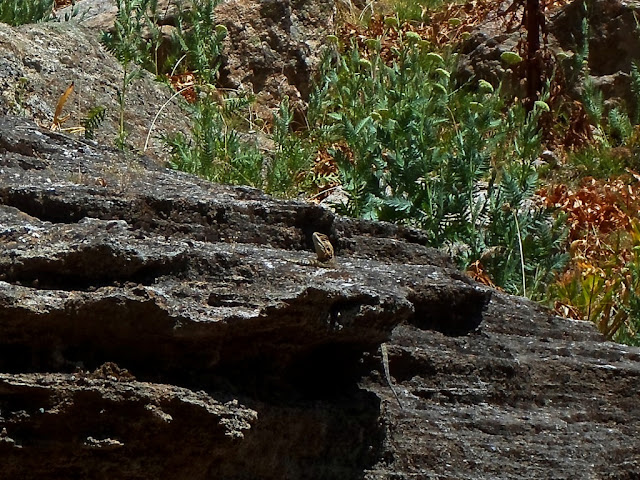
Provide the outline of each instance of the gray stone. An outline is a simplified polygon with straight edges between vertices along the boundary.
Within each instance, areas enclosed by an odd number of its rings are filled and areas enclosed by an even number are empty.
[[[182,173],[166,170],[149,160],[42,129],[24,118],[0,116],[0,373],[0,444],[3,478],[37,479],[81,478],[272,479],[559,478],[636,478],[640,473],[640,349],[605,342],[591,323],[560,319],[530,301],[489,290],[459,273],[440,252],[426,247],[423,232],[383,223],[364,222],[340,217],[314,204],[276,200],[254,189],[216,185]],[[334,267],[313,266],[312,234],[315,230],[329,235],[338,258]],[[386,382],[378,346],[387,343],[390,372],[401,407]]]

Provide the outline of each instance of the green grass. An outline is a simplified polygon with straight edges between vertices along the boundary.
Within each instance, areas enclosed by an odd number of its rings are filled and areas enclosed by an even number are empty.
[[[0,3],[0,22],[15,26],[43,21],[47,20],[50,16],[54,5],[54,0],[2,0]]]

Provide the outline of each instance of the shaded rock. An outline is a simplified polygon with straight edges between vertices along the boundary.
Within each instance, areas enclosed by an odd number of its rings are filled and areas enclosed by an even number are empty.
[[[440,328],[464,333],[477,327],[491,292],[459,275],[439,252],[423,247],[421,233],[385,224],[369,224],[341,218],[314,204],[276,201],[254,189],[220,186],[160,168],[150,162],[44,130],[12,116],[0,120],[0,238],[0,370],[7,372],[73,373],[90,371],[109,361],[119,367],[100,368],[101,376],[119,378],[123,367],[141,383],[170,384],[205,392],[220,403],[235,400],[257,413],[258,420],[224,462],[213,463],[204,449],[198,454],[180,451],[180,458],[206,473],[173,474],[175,478],[357,478],[374,462],[381,443],[378,397],[356,386],[363,369],[360,359],[364,351],[375,351],[399,322],[427,322]],[[110,474],[126,479],[143,450],[127,451],[124,435],[96,434],[84,415],[66,419],[67,428],[91,448],[84,458],[83,471],[104,472],[103,449],[119,451],[121,470]],[[312,232],[330,233],[338,254],[338,264],[330,269],[312,265]],[[0,408],[9,436],[22,425],[10,392],[0,398]],[[443,309],[440,296],[467,298],[465,302]],[[70,455],[75,446],[62,437],[58,446]],[[32,450],[33,461],[48,451]],[[19,439],[25,450],[29,443],[27,435]],[[389,262],[386,251],[391,253],[400,263]],[[40,435],[36,427],[29,435]]]
[[[159,478],[169,475],[178,478],[203,478],[209,468],[227,457],[257,419],[255,411],[241,406],[236,402],[219,403],[203,392],[196,393],[186,389],[168,385],[91,378],[83,374],[36,374],[0,374],[0,400],[4,438],[0,438],[4,478],[68,478],[72,474],[84,477]],[[202,457],[203,461],[196,464],[184,463],[182,455]],[[136,457],[136,462],[125,462],[127,471],[123,471],[122,457]],[[94,463],[86,458],[100,459],[100,473],[96,471]]]
[[[69,117],[60,128],[80,127],[92,108],[99,106],[106,107],[106,117],[102,125],[96,131],[95,138],[103,144],[113,145],[119,130],[119,114],[118,89],[122,82],[123,69],[119,62],[100,45],[94,33],[77,25],[51,22],[14,27],[0,23],[0,114],[20,114],[32,119],[42,126],[51,126],[58,101],[69,85],[74,82],[74,90],[65,104],[62,115]],[[162,106],[173,94],[172,89],[153,80],[152,75],[145,72],[141,79],[135,80],[130,87],[126,96],[125,129],[129,134],[127,142],[136,149],[142,150],[153,119]],[[189,125],[185,110],[181,106],[181,99],[177,98],[168,104],[159,116],[150,140],[150,146],[146,153],[157,158],[166,156],[163,145],[157,136],[162,133],[189,132]]]
[[[631,108],[635,108],[636,100],[630,89],[630,72],[632,63],[640,60],[640,39],[635,18],[640,2],[615,0],[576,0],[564,7],[547,13],[546,29],[548,45],[552,52],[574,56],[585,49],[585,40],[589,50],[588,67],[596,85],[600,88],[607,99],[612,99],[613,103],[624,103]],[[509,69],[500,61],[500,54],[506,51],[516,51],[519,42],[524,40],[526,33],[522,27],[513,32],[506,29],[506,18],[498,16],[491,18],[477,29],[461,47],[462,54],[459,68],[461,79],[483,78],[496,85],[502,81],[510,81]],[[582,85],[578,82],[568,86],[576,97],[581,91]],[[590,29],[588,39],[584,38],[582,22],[586,18]],[[565,69],[571,70],[570,60],[561,63]]]
[[[480,329],[465,336],[452,337],[404,325],[397,327],[388,346],[391,374],[405,410],[400,410],[378,375],[372,376],[367,388],[383,397],[386,410],[385,445],[378,463],[367,472],[366,479],[409,478],[540,479],[636,478],[640,472],[640,457],[638,440],[640,412],[633,399],[640,384],[640,349],[605,342],[589,323],[551,317],[544,310],[528,301],[494,292]]]
[[[632,91],[630,74],[632,62],[640,62],[640,40],[637,13],[640,8],[640,1],[600,0],[592,0],[585,2],[573,2],[555,14],[550,22],[549,30],[561,50],[567,52],[580,52],[587,42],[589,51],[588,66],[595,83],[611,104],[624,104],[631,110],[638,107],[638,101]],[[585,17],[589,25],[588,39],[585,39],[582,30],[582,22]],[[573,85],[574,92],[579,92],[582,85]]]
[[[457,74],[462,82],[475,81],[483,79],[496,86],[512,77],[514,71],[500,60],[503,52],[513,52],[518,50],[519,37],[503,33],[493,36],[482,30],[473,33],[470,38],[465,41],[461,47]]]
[[[605,343],[592,324],[553,317],[534,303],[488,290],[457,272],[442,254],[426,247],[425,233],[397,226],[346,219],[313,204],[275,200],[254,189],[217,185],[161,168],[151,161],[40,129],[25,119],[0,117],[0,372],[0,444],[6,464],[2,478],[68,478],[74,475],[94,478],[357,479],[474,478],[636,478],[640,473],[640,406],[640,349]],[[328,233],[337,254],[336,266],[313,266],[312,232]],[[386,341],[390,370],[401,407],[386,382],[378,346]]]
[[[640,2],[635,0],[628,1],[612,0],[590,0],[586,1],[574,1],[553,15],[548,28],[562,49],[575,52],[583,48],[585,40],[582,30],[583,18],[587,19],[589,31],[588,41],[589,55],[588,61],[591,74],[598,77],[615,74],[619,72],[629,73],[632,62],[640,60],[640,41],[636,17]]]

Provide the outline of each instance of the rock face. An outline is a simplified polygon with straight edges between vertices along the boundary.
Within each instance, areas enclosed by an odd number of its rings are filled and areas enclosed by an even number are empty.
[[[457,272],[439,252],[426,248],[420,232],[393,226],[345,219],[310,203],[276,201],[256,190],[221,186],[157,167],[156,163],[42,129],[24,119],[0,116],[0,437],[4,478],[164,478],[191,479],[636,478],[640,473],[639,350],[604,342],[591,324],[552,317],[532,303],[485,289]],[[316,231],[328,234],[337,253],[337,265],[315,266],[311,236]],[[401,406],[387,384],[378,348],[387,341],[390,371]]]
[[[562,50],[572,52],[579,52],[587,42],[589,50],[588,66],[595,83],[602,91],[605,97],[611,99],[618,103],[624,102],[629,109],[638,108],[637,100],[631,90],[630,72],[633,62],[640,63],[640,37],[638,33],[637,12],[640,7],[640,1],[600,0],[593,0],[585,2],[573,2],[555,14],[548,28]],[[582,30],[582,21],[584,17],[588,22],[588,38],[585,39]]]
[[[326,36],[334,31],[335,0],[300,1],[296,0],[226,0],[215,9],[219,19],[228,28],[229,36],[221,82],[229,88],[248,88],[257,94],[261,105],[275,107],[286,94],[294,104],[300,107],[308,100],[314,73],[319,65],[322,48]]]
[[[300,1],[296,0],[224,0],[215,8],[216,22],[226,26],[229,34],[225,42],[219,86],[228,89],[238,89],[257,94],[257,114],[271,120],[271,109],[276,108],[285,95],[291,99],[292,105],[302,108],[308,98],[314,73],[319,65],[322,46],[328,34],[333,33],[335,12],[335,0]],[[110,29],[113,25],[117,9],[116,0],[79,0],[74,8],[78,14],[70,20],[92,29],[96,32]],[[176,1],[171,0],[159,0],[158,11],[163,13],[157,22],[162,25],[173,25]],[[73,7],[68,7],[57,14],[61,20],[70,15]],[[191,8],[191,2],[183,2],[180,8]]]
[[[62,116],[69,118],[59,127],[68,128],[81,126],[92,108],[102,106],[106,108],[106,117],[103,125],[96,130],[95,139],[104,144],[113,145],[118,131],[120,109],[118,99],[118,90],[124,75],[123,69],[119,62],[100,45],[94,32],[74,24],[49,23],[11,27],[0,22],[0,115],[6,114],[23,115],[33,119],[43,126],[51,126],[58,101],[70,84],[74,82],[74,90],[63,107]],[[146,154],[158,158],[166,156],[157,133],[189,132],[188,118],[180,97],[174,99],[161,111],[161,107],[173,94],[171,88],[154,81],[150,74],[143,72],[142,78],[133,82],[125,99],[125,130],[129,133],[128,144],[141,151],[144,146],[154,116],[160,111]]]
[[[576,51],[583,47],[586,39],[589,50],[589,68],[593,76],[602,76],[615,74],[619,72],[629,72],[633,60],[640,60],[640,37],[638,37],[637,25],[634,13],[640,8],[640,2],[636,0],[629,1],[607,0],[592,0],[585,2],[572,2],[554,15],[549,26],[550,31],[561,46],[568,50]],[[589,38],[585,39],[582,30],[582,20],[587,18]]]

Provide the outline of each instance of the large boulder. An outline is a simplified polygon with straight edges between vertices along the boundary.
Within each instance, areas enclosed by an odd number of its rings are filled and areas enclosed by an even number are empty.
[[[605,342],[590,323],[559,319],[531,302],[489,290],[460,274],[440,252],[425,247],[425,236],[418,230],[342,218],[316,205],[292,201],[278,201],[250,188],[221,186],[159,167],[154,162],[42,129],[24,118],[0,116],[0,444],[3,478],[238,479],[593,478],[636,478],[640,473],[640,350]],[[327,233],[336,251],[336,264],[314,263],[312,233]],[[396,398],[385,377],[383,341]]]
[[[591,0],[589,1],[575,1],[559,11],[552,17],[549,26],[549,31],[562,51],[574,54],[588,46],[588,63],[589,73],[606,98],[611,100],[610,104],[622,103],[630,109],[638,108],[638,100],[632,91],[630,74],[633,62],[640,63],[640,28],[637,15],[640,8],[640,0]],[[587,19],[588,29],[588,38],[583,35],[583,19]],[[573,85],[574,90],[580,91],[581,85]]]
[[[221,23],[227,26],[229,35],[221,81],[225,87],[249,89],[258,95],[259,104],[274,108],[285,95],[301,108],[308,99],[312,86],[313,76],[320,62],[322,49],[326,36],[334,31],[335,0],[313,0],[309,1],[293,0],[227,0],[217,7],[216,12]]]

